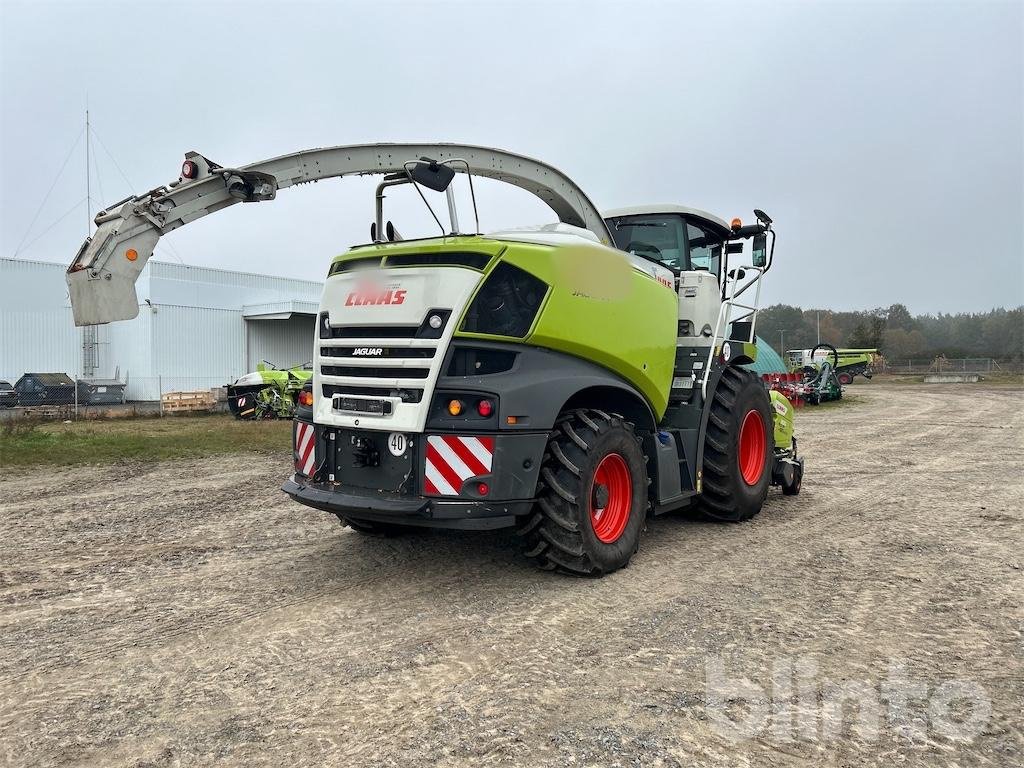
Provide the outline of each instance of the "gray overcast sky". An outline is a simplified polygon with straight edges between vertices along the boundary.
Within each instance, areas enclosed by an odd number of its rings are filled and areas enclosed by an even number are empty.
[[[966,311],[1024,303],[1024,82],[1023,3],[488,3],[160,3],[22,3],[0,0],[0,74],[2,78],[0,254],[31,259],[70,262],[86,231],[84,203],[44,235],[38,235],[85,196],[85,146],[80,143],[31,231],[25,232],[82,126],[87,95],[94,130],[135,188],[130,188],[98,145],[97,207],[176,179],[183,153],[192,148],[225,165],[238,165],[309,147],[376,141],[437,140],[492,145],[537,157],[569,173],[601,208],[649,202],[681,202],[731,217],[761,206],[774,217],[779,233],[777,264],[765,285],[765,301],[853,310],[904,302],[913,312]],[[372,182],[344,179],[288,190],[274,203],[234,207],[167,236],[158,259],[320,279],[331,256],[366,238],[372,214]],[[483,228],[551,220],[545,207],[488,185],[480,203]],[[390,218],[421,214],[410,199],[394,200]]]

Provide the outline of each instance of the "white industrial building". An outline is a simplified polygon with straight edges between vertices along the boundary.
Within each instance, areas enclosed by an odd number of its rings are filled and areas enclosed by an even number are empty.
[[[128,400],[156,400],[161,392],[202,389],[227,384],[265,360],[284,368],[312,360],[317,308],[323,285],[318,282],[191,266],[149,260],[136,285],[141,309],[136,319],[83,329],[74,326],[65,280],[65,265],[0,257],[0,378],[14,383],[25,372],[62,372],[82,378],[111,378],[118,375],[129,384],[126,393]]]

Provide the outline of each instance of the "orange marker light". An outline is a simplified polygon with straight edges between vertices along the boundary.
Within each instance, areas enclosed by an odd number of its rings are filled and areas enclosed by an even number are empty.
[[[311,391],[304,391],[306,390],[300,392],[298,400],[300,405],[308,407],[313,405],[313,395]]]
[[[458,416],[463,410],[463,405],[461,401],[454,399],[448,403],[448,412],[453,416]]]
[[[515,416],[507,416],[506,419],[506,423],[510,425],[515,425],[517,422],[517,417]]]
[[[735,231],[742,227],[742,223],[741,219],[737,217],[732,219],[731,224],[731,229]]]
[[[138,257],[138,254],[136,250],[130,248],[126,250],[125,255],[126,259],[132,262],[136,261]]]

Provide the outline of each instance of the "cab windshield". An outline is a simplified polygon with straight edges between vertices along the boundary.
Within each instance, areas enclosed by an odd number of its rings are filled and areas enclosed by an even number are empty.
[[[720,268],[724,237],[719,231],[698,221],[689,220],[678,214],[654,214],[617,217],[606,220],[616,246],[620,249],[663,264],[679,271],[703,270],[718,276]]]
[[[685,222],[679,215],[662,215],[628,216],[610,219],[608,223],[614,241],[617,248],[660,263],[681,271],[688,270],[688,261],[686,257]]]

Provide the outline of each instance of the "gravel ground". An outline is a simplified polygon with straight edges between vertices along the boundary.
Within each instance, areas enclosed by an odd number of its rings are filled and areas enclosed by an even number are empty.
[[[652,521],[631,567],[601,580],[578,580],[534,571],[508,534],[417,533],[398,539],[366,538],[290,501],[276,490],[289,465],[286,455],[4,473],[0,490],[0,761],[10,765],[187,766],[208,764],[245,765],[545,766],[948,765],[1010,766],[1024,763],[1024,666],[1022,662],[1024,401],[1021,390],[887,385],[852,386],[848,405],[801,410],[797,424],[808,465],[802,496],[784,497],[774,490],[761,516],[743,525],[717,525],[677,515]],[[856,692],[842,711],[831,707],[840,691]]]

